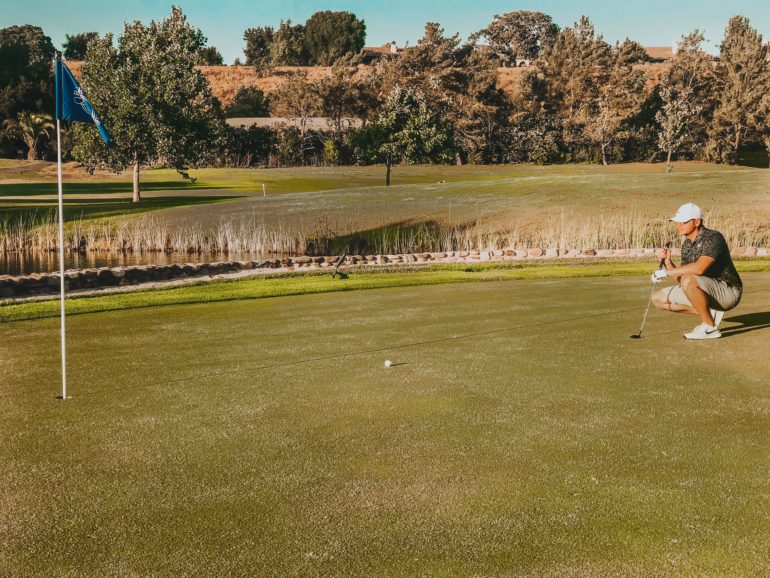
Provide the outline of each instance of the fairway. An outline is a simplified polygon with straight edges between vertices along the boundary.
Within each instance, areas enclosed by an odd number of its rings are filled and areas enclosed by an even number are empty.
[[[269,226],[283,226],[293,231],[312,229],[324,225],[342,233],[379,227],[398,222],[437,219],[450,224],[478,220],[497,225],[551,225],[556,217],[571,222],[615,214],[640,214],[657,221],[678,205],[688,201],[699,203],[709,215],[769,215],[768,170],[694,162],[681,162],[670,175],[661,164],[631,163],[606,166],[586,165],[474,165],[458,166],[430,165],[406,165],[394,167],[392,187],[384,187],[384,166],[344,167],[298,167],[286,169],[195,169],[196,184],[184,181],[171,169],[153,169],[142,172],[143,202],[132,204],[130,174],[88,174],[71,168],[64,185],[65,216],[69,220],[130,217],[150,210],[175,223],[211,224],[243,215],[254,216]],[[18,173],[19,168],[0,169],[0,210],[10,215],[42,214],[56,206],[55,164],[33,163],[28,173]]]
[[[767,575],[770,546],[770,365],[770,273],[746,273],[744,302],[723,321],[723,339],[689,343],[680,336],[696,319],[651,311],[642,340],[628,339],[638,330],[650,288],[646,277],[521,280],[394,288],[148,308],[78,315],[68,319],[70,400],[58,401],[58,319],[0,322],[0,576],[340,575],[501,575],[554,576]]]

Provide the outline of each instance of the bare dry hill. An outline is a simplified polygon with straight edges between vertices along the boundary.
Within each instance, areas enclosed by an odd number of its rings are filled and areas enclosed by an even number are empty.
[[[199,68],[209,81],[213,93],[225,107],[233,101],[237,89],[244,86],[256,86],[267,94],[275,90],[282,85],[293,72],[305,72],[310,80],[315,80],[331,75],[331,67],[276,67],[271,76],[260,76],[254,67],[247,66],[200,66]],[[527,68],[498,68],[498,85],[508,96],[513,97],[518,94],[519,80]],[[637,65],[648,73],[648,88],[658,83],[661,73],[667,69],[668,63],[653,63]],[[71,60],[68,64],[76,78],[80,79],[82,62]],[[359,66],[360,74],[366,73],[367,67]]]

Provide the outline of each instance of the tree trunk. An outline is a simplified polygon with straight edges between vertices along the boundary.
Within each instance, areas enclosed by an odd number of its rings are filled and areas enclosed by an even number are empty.
[[[385,160],[386,168],[386,186],[390,186],[391,175],[391,171],[392,159],[390,154],[389,153],[386,157],[386,162]]]
[[[606,149],[607,145],[606,143],[602,143],[601,145],[602,161],[603,165],[606,166],[608,165],[606,153]]]
[[[138,154],[135,154],[134,160],[133,173],[133,202],[137,203],[141,201],[140,184],[139,180],[140,168],[140,164]]]
[[[667,157],[666,166],[667,173],[671,173],[672,171],[671,159],[672,155],[672,151],[670,148],[667,153]]]
[[[766,148],[768,154],[769,164],[768,168],[770,168],[770,136],[767,136],[762,139]]]
[[[35,161],[36,159],[36,150],[34,146],[34,145],[29,147],[27,158],[28,161]]]

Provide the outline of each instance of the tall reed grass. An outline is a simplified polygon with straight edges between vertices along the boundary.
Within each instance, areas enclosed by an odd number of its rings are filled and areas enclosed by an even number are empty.
[[[325,216],[314,226],[306,230],[291,229],[282,225],[267,224],[256,215],[241,216],[206,226],[183,222],[176,223],[162,217],[151,215],[135,218],[104,221],[76,221],[66,224],[65,247],[67,251],[107,253],[165,253],[250,254],[255,256],[308,254],[325,255],[345,253],[396,254],[429,251],[456,251],[499,248],[624,249],[660,246],[677,236],[674,229],[666,220],[652,220],[639,213],[614,213],[587,217],[571,218],[564,216],[539,223],[478,221],[459,225],[447,225],[435,220],[416,223],[402,223],[359,232],[350,224],[330,224]],[[0,254],[58,252],[58,226],[52,214],[43,214],[28,217],[0,218]],[[707,225],[722,232],[731,247],[770,246],[770,224],[764,217],[744,214],[732,216],[711,215]]]

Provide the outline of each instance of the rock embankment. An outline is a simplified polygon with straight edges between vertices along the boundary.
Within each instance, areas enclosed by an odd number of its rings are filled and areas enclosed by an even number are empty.
[[[296,257],[253,261],[230,261],[209,263],[132,266],[111,268],[107,267],[65,271],[65,289],[70,290],[95,289],[197,277],[213,277],[256,269],[268,271],[277,269],[286,270],[303,270],[335,267],[340,260],[340,256],[300,256]],[[339,264],[346,267],[408,264],[500,262],[558,258],[625,257],[650,257],[656,253],[657,249],[569,250],[530,248],[526,249],[507,249],[420,253],[393,255],[346,255]],[[60,286],[60,273],[49,273],[38,273],[22,276],[0,276],[0,300],[57,293]],[[770,257],[770,248],[737,248],[731,253],[737,257]]]

